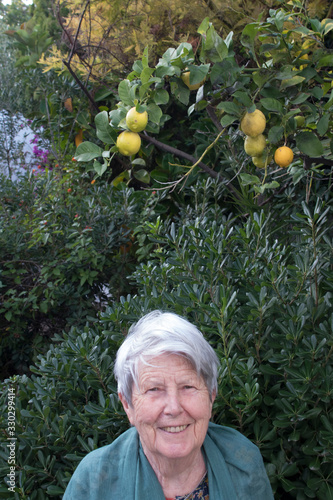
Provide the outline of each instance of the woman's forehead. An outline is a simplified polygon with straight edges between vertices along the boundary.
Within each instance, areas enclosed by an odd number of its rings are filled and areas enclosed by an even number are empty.
[[[166,376],[176,374],[180,375],[185,374],[189,376],[197,376],[196,370],[185,356],[172,353],[166,353],[155,357],[145,358],[138,363],[138,375],[139,379],[148,376]]]

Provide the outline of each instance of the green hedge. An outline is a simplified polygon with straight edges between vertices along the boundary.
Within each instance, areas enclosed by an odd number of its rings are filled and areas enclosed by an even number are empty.
[[[210,181],[195,188],[195,203],[183,208],[172,222],[144,221],[136,228],[136,239],[143,245],[137,250],[143,261],[130,278],[131,285],[138,290],[136,295],[123,297],[100,315],[98,322],[79,330],[74,328],[62,338],[56,337],[46,356],[39,356],[31,377],[16,377],[4,383],[0,404],[2,437],[7,438],[6,405],[7,386],[12,383],[17,393],[16,456],[18,489],[14,498],[32,499],[60,498],[79,460],[89,451],[110,442],[127,427],[126,419],[117,399],[112,370],[115,353],[130,324],[146,312],[156,308],[167,309],[185,316],[200,328],[216,350],[221,361],[218,396],[214,405],[213,421],[237,428],[260,447],[276,498],[282,500],[315,498],[321,500],[333,499],[333,369],[332,240],[329,230],[332,219],[332,208],[329,202],[314,198],[314,202],[286,205],[291,193],[287,193],[270,209],[255,212],[236,220],[222,209],[217,184]],[[0,457],[0,475],[8,474],[7,453],[2,451]],[[8,490],[2,485],[0,492],[3,498],[8,498]],[[282,207],[289,212],[281,219]]]
[[[132,244],[132,231],[144,217],[147,221],[154,215],[155,199],[146,193],[127,188],[123,183],[115,187],[106,181],[99,179],[91,181],[91,175],[76,167],[30,172],[12,181],[4,176],[0,176],[0,345],[1,367],[0,378],[10,375],[26,373],[36,354],[48,346],[50,337],[73,325],[84,325],[88,317],[94,317],[104,301],[117,300],[125,291],[133,290],[126,279],[135,267],[136,259],[134,251],[128,252]]]

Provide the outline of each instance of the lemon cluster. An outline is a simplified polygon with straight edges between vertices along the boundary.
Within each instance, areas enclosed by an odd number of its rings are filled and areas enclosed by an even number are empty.
[[[264,153],[266,145],[266,139],[263,133],[266,127],[266,119],[264,114],[257,108],[253,113],[246,112],[241,121],[240,127],[243,133],[246,135],[244,143],[244,149],[247,154],[252,157],[253,163],[259,168],[265,168],[269,159]]]
[[[244,149],[247,154],[252,157],[252,161],[257,168],[266,168],[273,158],[265,151],[266,143],[266,139],[263,133],[266,127],[266,119],[264,115],[260,110],[257,109],[251,113],[246,112],[241,121],[240,127],[243,133],[246,135],[244,143]],[[293,160],[294,155],[292,150],[286,146],[282,146],[275,151],[274,158],[275,163],[281,167],[284,168],[290,165]],[[297,124],[304,124],[304,118],[301,116],[295,118]]]
[[[126,126],[130,129],[121,133],[118,137],[116,143],[117,148],[118,146],[119,153],[125,156],[130,156],[137,153],[140,149],[141,145],[141,139],[139,133],[145,129],[147,125],[148,121],[148,115],[146,111],[139,113],[136,109],[136,107],[132,107],[127,113],[126,118]]]

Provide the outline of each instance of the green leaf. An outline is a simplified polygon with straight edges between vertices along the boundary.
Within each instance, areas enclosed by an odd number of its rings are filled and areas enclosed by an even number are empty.
[[[189,102],[190,92],[190,90],[184,85],[186,84],[181,84],[177,82],[171,82],[170,86],[172,94],[183,104],[187,106]]]
[[[228,48],[226,44],[222,38],[218,34],[212,25],[207,29],[205,40],[203,37],[202,45],[203,47],[202,52],[200,59],[202,60],[204,56],[208,57],[212,62],[220,62],[224,60],[228,55]]]
[[[328,129],[329,125],[330,115],[328,114],[326,114],[322,116],[317,125],[317,130],[320,136],[321,136],[325,135]]]
[[[48,310],[48,306],[47,302],[43,301],[40,304],[40,308],[41,312],[45,314],[45,312],[46,314]]]
[[[127,112],[127,111],[125,108],[121,107],[121,108],[114,110],[110,111],[109,115],[110,123],[110,127],[118,128],[121,121],[125,119]]]
[[[314,133],[310,132],[302,132],[296,135],[296,144],[299,150],[310,157],[322,156],[323,152],[323,147],[320,141]]]
[[[234,115],[230,115],[226,114],[221,118],[220,122],[223,127],[226,127],[230,125],[235,122],[235,118],[236,119]]]
[[[103,142],[107,144],[112,144],[116,143],[112,136],[112,130],[109,121],[108,113],[106,111],[102,111],[102,112],[97,114],[95,118],[96,130],[96,134],[99,139]]]
[[[319,60],[316,65],[318,69],[322,67],[331,66],[333,66],[333,54],[329,54],[331,55],[326,55]]]
[[[153,97],[156,105],[165,104],[167,104],[169,101],[169,93],[164,89],[157,89]]]
[[[250,24],[247,24],[243,31],[241,35],[241,39],[240,40],[242,45],[247,48],[251,50],[254,55],[255,50],[254,47],[254,42],[258,29],[257,24],[253,23]]]
[[[118,88],[118,92],[120,100],[126,105],[132,105],[134,104],[130,93],[131,87],[131,83],[129,80],[125,79],[120,82]]]
[[[150,121],[158,125],[159,125],[163,113],[160,107],[153,103],[151,103],[147,106],[147,110],[149,118]]]
[[[145,160],[141,158],[138,158],[134,159],[131,163],[132,165],[136,165],[145,166],[146,164]]]
[[[138,180],[141,182],[148,184],[150,181],[150,176],[148,172],[144,169],[139,169],[141,170],[135,171],[133,172],[133,176]]]
[[[304,102],[309,98],[309,94],[304,93],[300,93],[296,98],[291,101],[292,103],[296,105],[300,104]]]
[[[211,23],[209,21],[209,17],[206,17],[201,23],[197,31],[199,34],[204,35],[207,31],[209,28]]]
[[[284,129],[282,126],[274,126],[269,130],[268,137],[268,141],[273,144],[274,144],[278,143],[281,139],[283,137]]]
[[[154,72],[155,68],[151,68],[147,67],[146,68],[145,67],[141,73],[140,78],[143,84],[147,83]]]
[[[305,78],[301,76],[293,76],[295,77],[285,79],[281,81],[280,89],[284,89],[289,87],[297,85],[305,80]]]
[[[263,107],[269,111],[271,111],[281,113],[283,112],[283,107],[281,103],[276,99],[272,98],[262,98],[260,101]]]
[[[105,171],[107,170],[108,166],[107,162],[105,160],[104,164],[102,164],[96,160],[94,160],[93,167],[94,171],[100,176],[102,176]]]
[[[204,80],[208,73],[210,67],[209,63],[204,65],[196,66],[190,65],[188,68],[190,72],[190,77],[189,81],[191,85],[196,85],[194,84],[200,83]]]
[[[247,185],[260,184],[260,180],[259,177],[253,175],[242,173],[241,172],[240,176],[243,185]]]
[[[5,313],[5,317],[8,322],[11,320],[12,316],[12,311],[8,311]]]
[[[253,103],[251,99],[247,93],[243,91],[236,91],[233,95],[234,98],[236,99],[246,107],[249,108],[253,105]]]
[[[242,115],[243,109],[241,106],[233,102],[227,102],[229,101],[225,102],[222,102],[218,104],[217,109],[220,109],[224,111],[230,115],[235,115],[233,116],[239,117]]]
[[[80,144],[77,148],[75,154],[75,159],[80,162],[82,161],[86,162],[98,157],[102,157],[103,149],[97,145],[88,141],[85,141]]]
[[[142,62],[143,68],[147,68],[149,67],[148,58],[149,60],[148,53],[148,47],[146,46],[143,53],[142,58]]]
[[[46,491],[48,495],[52,496],[56,496],[63,495],[64,493],[64,489],[58,486],[53,485],[49,485]],[[89,451],[91,451],[90,449]]]

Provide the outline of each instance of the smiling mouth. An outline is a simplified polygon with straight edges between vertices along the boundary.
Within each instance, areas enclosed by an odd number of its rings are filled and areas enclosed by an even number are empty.
[[[178,433],[184,431],[188,426],[188,424],[180,426],[176,426],[164,427],[161,429],[163,430],[170,433]]]

